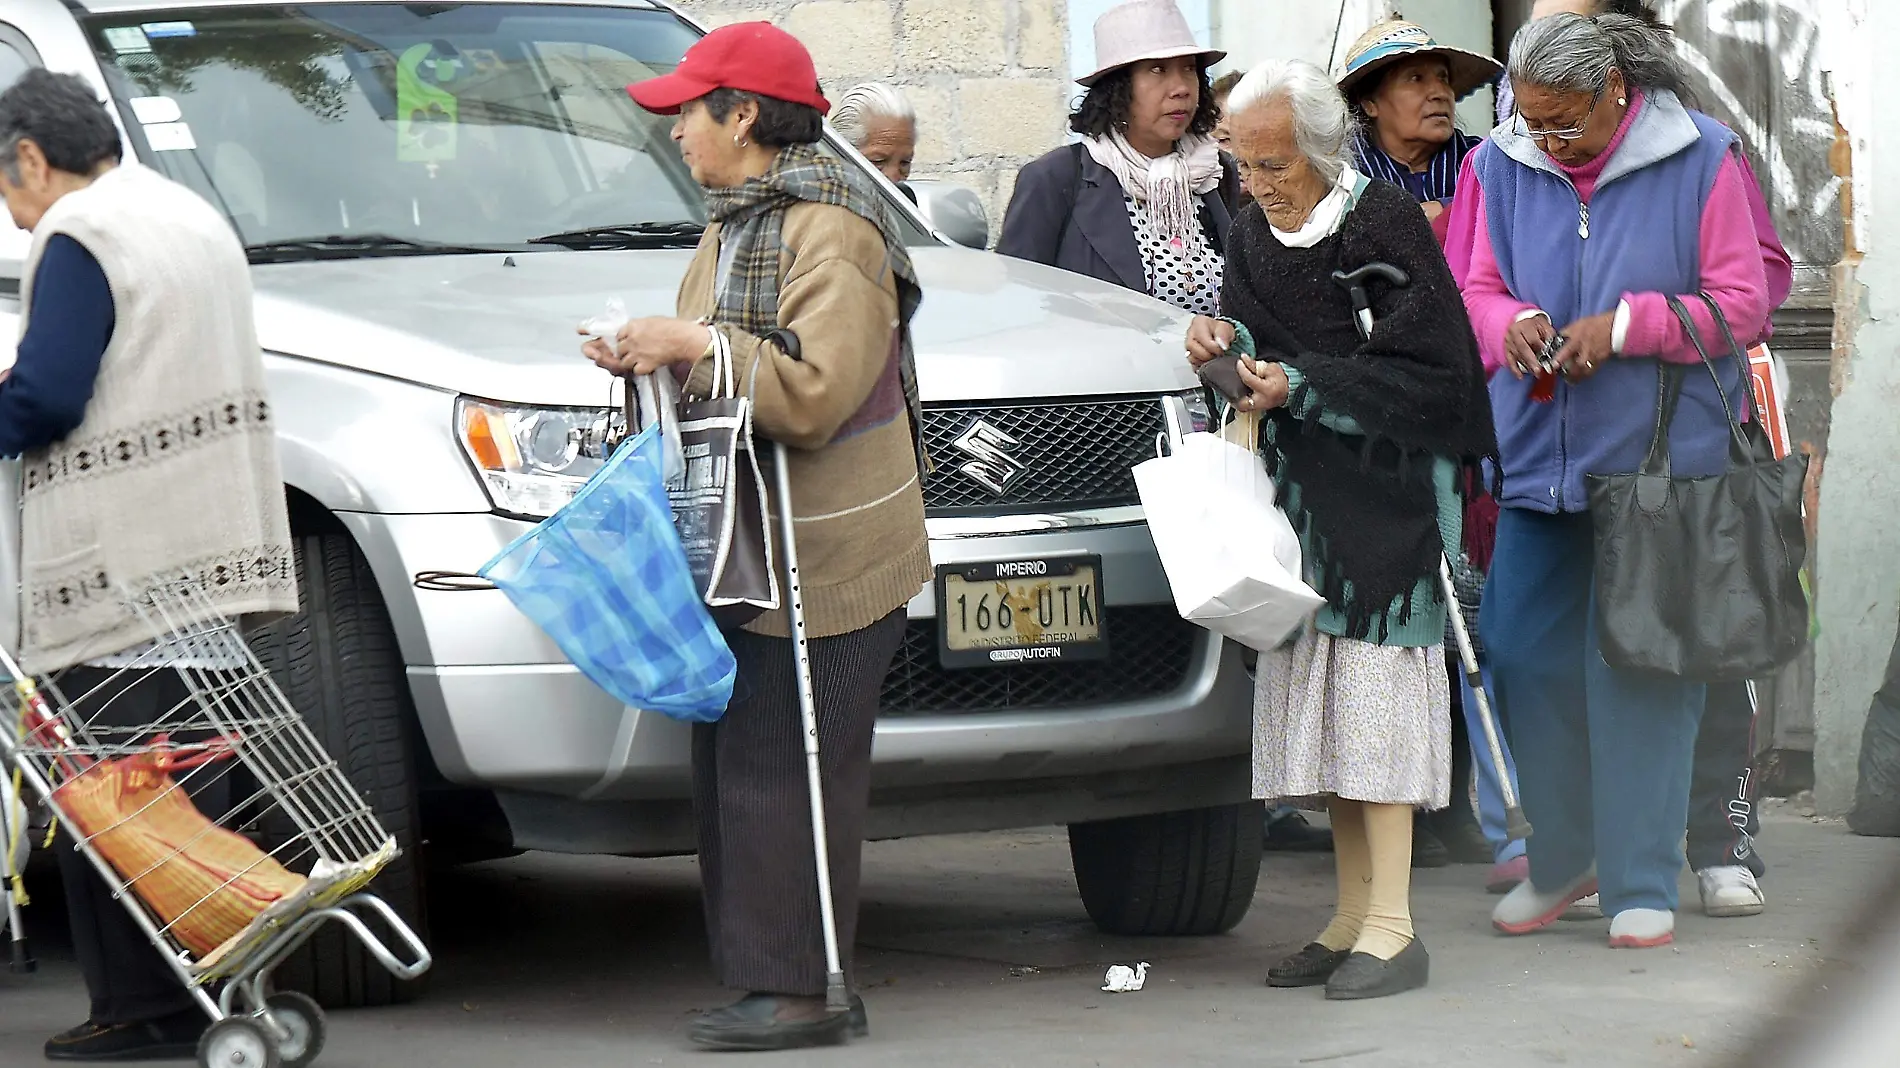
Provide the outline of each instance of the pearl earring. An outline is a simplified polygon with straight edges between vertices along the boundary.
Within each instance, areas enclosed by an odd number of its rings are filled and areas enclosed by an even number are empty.
[[[1618,96],[1617,101],[1618,106],[1627,106],[1627,101],[1625,97]]]

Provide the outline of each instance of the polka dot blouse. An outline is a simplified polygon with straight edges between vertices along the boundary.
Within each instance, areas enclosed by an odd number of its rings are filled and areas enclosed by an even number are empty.
[[[1198,224],[1186,239],[1166,239],[1162,237],[1144,205],[1129,197],[1124,198],[1144,264],[1148,293],[1158,299],[1195,314],[1218,316],[1220,312],[1219,292],[1224,272],[1224,259],[1209,246],[1203,230]]]

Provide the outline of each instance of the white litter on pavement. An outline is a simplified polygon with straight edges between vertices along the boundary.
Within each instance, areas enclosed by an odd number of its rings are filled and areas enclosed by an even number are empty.
[[[1104,991],[1116,993],[1137,992],[1143,988],[1146,974],[1151,965],[1146,961],[1132,967],[1125,965],[1116,965],[1109,968],[1105,976]]]

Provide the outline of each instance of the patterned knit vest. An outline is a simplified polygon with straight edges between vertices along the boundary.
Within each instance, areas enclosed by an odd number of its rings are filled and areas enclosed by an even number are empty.
[[[22,658],[27,671],[52,672],[156,637],[128,603],[163,582],[189,585],[225,616],[276,615],[297,609],[296,585],[272,411],[254,326],[249,266],[226,220],[193,192],[138,164],[124,164],[54,204],[36,229],[23,278],[21,331],[26,331],[38,262],[50,237],[64,233],[85,246],[104,270],[116,308],[113,331],[84,420],[67,439],[24,456],[21,518]]]

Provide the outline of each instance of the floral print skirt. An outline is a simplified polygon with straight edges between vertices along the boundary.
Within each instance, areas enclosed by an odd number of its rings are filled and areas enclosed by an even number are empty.
[[[1443,647],[1390,647],[1321,633],[1309,625],[1292,644],[1261,655],[1257,672],[1254,726],[1253,795],[1261,799],[1314,802],[1332,796],[1368,802],[1443,808],[1450,803],[1450,698],[1445,653]]]

